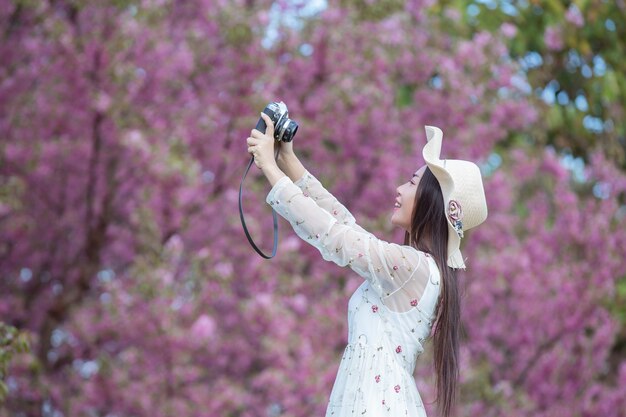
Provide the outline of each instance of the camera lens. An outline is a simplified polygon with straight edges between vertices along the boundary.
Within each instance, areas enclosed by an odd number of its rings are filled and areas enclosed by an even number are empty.
[[[288,119],[285,124],[284,131],[281,140],[285,142],[291,142],[298,129],[298,124],[294,121],[290,119]]]

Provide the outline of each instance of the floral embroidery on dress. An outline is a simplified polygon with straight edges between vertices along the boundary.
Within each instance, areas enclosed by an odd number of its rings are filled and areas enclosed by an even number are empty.
[[[395,384],[394,389],[396,392],[397,394],[400,390],[400,385],[396,385]]]
[[[402,349],[400,345],[398,345],[396,349],[396,353],[401,353],[402,351]]]
[[[413,299],[413,301],[412,299],[410,303],[413,307],[417,306],[418,302],[417,299]]]
[[[378,306],[376,305],[372,305],[372,310],[374,313],[378,311]]]
[[[376,382],[379,383],[380,381],[380,377],[381,379],[380,375],[376,375],[375,378]]]

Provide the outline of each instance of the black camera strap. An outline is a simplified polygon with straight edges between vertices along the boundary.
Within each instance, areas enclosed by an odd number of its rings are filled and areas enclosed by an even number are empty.
[[[264,259],[269,259],[273,258],[276,254],[277,250],[278,238],[278,222],[276,213],[272,208],[273,222],[274,236],[274,240],[272,252],[271,256],[266,255],[256,246],[251,237],[246,226],[243,213],[242,206],[242,186],[245,179],[250,168],[254,161],[254,156],[253,156],[247,166],[240,184],[239,195],[239,209],[241,222],[246,236],[249,242],[258,254],[259,253]],[[275,157],[278,155],[279,150],[276,150]]]

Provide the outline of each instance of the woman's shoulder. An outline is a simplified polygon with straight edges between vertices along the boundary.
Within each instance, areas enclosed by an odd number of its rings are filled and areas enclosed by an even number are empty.
[[[412,254],[413,261],[419,265],[418,269],[421,269],[422,273],[429,276],[433,274],[436,275],[435,281],[437,281],[441,274],[439,267],[433,255],[426,251],[421,250],[409,245],[401,245],[404,251],[408,253]]]
[[[401,250],[405,251],[419,257],[431,258],[432,256],[429,252],[418,249],[413,246],[404,244],[397,244],[397,246],[401,248]]]

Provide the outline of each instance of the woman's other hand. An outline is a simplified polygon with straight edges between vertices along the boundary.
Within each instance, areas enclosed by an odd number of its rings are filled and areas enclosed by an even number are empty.
[[[263,133],[256,129],[252,129],[251,136],[247,138],[248,152],[254,156],[255,165],[262,170],[263,170],[271,166],[277,166],[276,161],[274,158],[275,146],[280,146],[280,144],[275,145],[276,141],[274,138],[274,125],[270,117],[266,113],[261,113],[261,117],[264,119],[266,126],[266,132]]]

